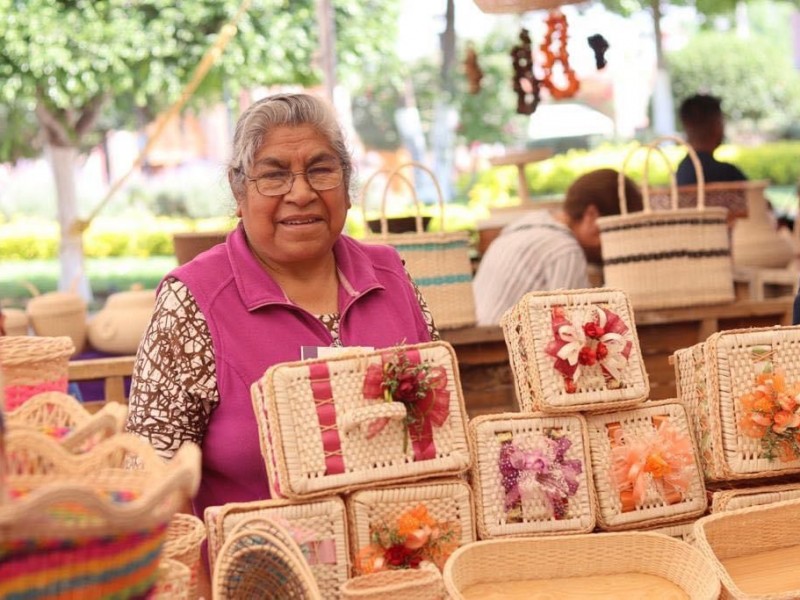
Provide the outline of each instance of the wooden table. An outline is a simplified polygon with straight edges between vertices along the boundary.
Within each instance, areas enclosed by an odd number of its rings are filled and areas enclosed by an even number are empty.
[[[674,368],[669,364],[669,357],[676,350],[702,341],[716,331],[740,328],[791,324],[793,297],[784,297],[760,301],[742,300],[731,304],[675,309],[636,311],[635,318],[637,331],[651,387],[651,399],[671,398],[675,396]],[[487,413],[517,410],[513,384],[503,332],[499,326],[488,326],[441,331],[442,338],[453,345],[457,354],[467,410],[471,417]]]

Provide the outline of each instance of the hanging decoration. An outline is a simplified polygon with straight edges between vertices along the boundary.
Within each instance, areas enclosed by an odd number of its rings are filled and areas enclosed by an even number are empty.
[[[541,66],[543,73],[541,83],[555,99],[564,99],[573,97],[578,91],[580,84],[575,73],[570,66],[567,49],[568,29],[566,17],[559,9],[551,10],[546,20],[547,31],[539,49],[544,56]],[[561,66],[561,75],[567,84],[560,88],[554,79],[555,72],[554,68],[559,62]]]
[[[605,56],[606,51],[608,50],[610,46],[608,41],[600,34],[595,34],[588,37],[587,40],[590,47],[593,50],[595,59],[596,67],[598,70],[602,70],[606,66],[607,62]]]
[[[466,56],[464,62],[464,68],[469,88],[469,93],[474,95],[479,93],[481,90],[481,81],[483,77],[483,72],[479,65],[477,53],[473,45],[469,44],[466,51]]]
[[[521,44],[513,47],[511,51],[514,72],[513,81],[513,88],[517,96],[517,113],[528,115],[533,114],[540,102],[540,85],[533,72],[532,48],[531,39],[527,30],[522,28],[519,36]]]

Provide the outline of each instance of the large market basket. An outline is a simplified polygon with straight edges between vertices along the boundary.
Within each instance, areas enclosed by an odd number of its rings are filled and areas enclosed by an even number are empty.
[[[625,194],[625,171],[630,158],[639,148],[634,149],[626,158],[619,173],[620,215],[600,217],[597,222],[602,244],[604,281],[607,286],[627,291],[635,309],[653,309],[723,303],[734,301],[733,272],[730,237],[727,222],[727,209],[705,206],[705,185],[699,160],[694,150],[680,139],[673,137],[658,138],[648,145],[644,172],[643,191],[644,212],[628,213]],[[652,211],[649,198],[648,166],[651,153],[658,150],[659,144],[669,140],[685,145],[698,174],[697,197],[697,208],[679,208],[674,174],[671,179],[673,190],[671,210]]]
[[[128,412],[127,407],[119,403],[113,402],[106,403],[97,413],[90,413],[81,403],[71,396],[62,392],[51,391],[41,393],[31,397],[22,405],[6,414],[6,421],[9,429],[28,428],[47,434],[59,440],[65,448],[76,452],[85,451],[100,441],[119,433],[123,430]]]
[[[777,503],[754,506],[714,514],[701,518],[695,525],[695,546],[710,560],[726,591],[722,598],[732,598],[752,600],[795,600],[800,597],[800,571],[797,567],[800,547],[800,501],[796,499]]]
[[[800,391],[800,326],[785,326],[730,330],[714,333],[704,342],[675,352],[673,358],[676,374],[677,395],[689,412],[698,441],[700,456],[707,481],[743,480],[800,473],[800,447],[797,440],[800,433],[800,406],[795,398]]]
[[[160,459],[146,443],[132,436],[122,434],[104,441],[82,455],[71,453],[50,437],[37,432],[19,431],[8,433],[5,440],[8,473],[6,483],[8,499],[0,505],[0,597],[89,599],[143,597],[154,587],[159,574],[159,561],[170,518],[198,489],[200,470],[200,450],[192,444],[185,445],[168,464]]]
[[[204,516],[208,533],[210,564],[215,564],[221,546],[237,526],[244,521],[256,518],[266,518],[283,526],[291,535],[300,548],[324,597],[333,600],[339,597],[340,588],[350,576],[351,563],[344,501],[339,496],[302,502],[277,499],[240,503],[231,503],[221,506],[207,508]]]
[[[471,479],[475,500],[478,537],[482,539],[505,536],[524,536],[590,532],[596,523],[596,501],[592,480],[586,420],[580,415],[558,415],[503,413],[480,416],[471,420],[469,426],[473,456]]]
[[[501,319],[521,412],[566,412],[607,410],[640,404],[649,395],[649,384],[642,357],[630,302],[625,292],[611,289],[587,289],[526,293]]]
[[[720,592],[720,580],[708,560],[697,550],[685,542],[661,534],[638,532],[624,532],[529,538],[512,538],[481,541],[461,547],[453,553],[445,565],[444,578],[446,589],[453,600],[481,600],[488,597],[501,597],[508,600],[520,600],[539,597],[561,597],[572,589],[577,597],[593,597],[599,588],[610,598],[689,598],[693,600],[716,600]]]
[[[269,368],[263,376],[250,387],[260,434],[261,447],[273,497],[304,499],[372,486],[466,472],[470,459],[466,430],[466,415],[455,353],[449,343],[437,341],[367,352],[355,352],[329,358],[283,363]]]
[[[432,170],[417,161],[400,165],[389,173],[383,195],[381,215],[381,234],[377,236],[366,236],[365,242],[391,245],[396,249],[405,262],[406,268],[421,292],[438,328],[449,329],[474,325],[476,321],[474,298],[472,290],[472,266],[470,256],[470,240],[467,231],[445,232],[445,212],[444,199],[437,179]],[[421,217],[419,213],[419,201],[412,185],[412,197],[417,211],[416,232],[394,234],[390,233],[386,212],[386,199],[393,179],[398,176],[407,181],[401,170],[411,167],[424,171],[432,180],[438,199],[440,232],[427,232],[423,230]]]
[[[42,392],[50,391],[67,392],[68,382],[68,362],[75,349],[72,339],[66,336],[55,337],[33,336],[0,336],[0,368],[3,374],[4,392],[5,398],[3,408],[8,411],[16,409],[31,397]]]

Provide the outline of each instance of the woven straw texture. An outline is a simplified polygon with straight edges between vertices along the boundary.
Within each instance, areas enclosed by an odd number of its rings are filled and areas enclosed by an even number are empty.
[[[472,485],[474,491],[478,537],[482,539],[503,536],[542,535],[589,532],[595,527],[595,497],[591,475],[585,419],[579,415],[527,415],[515,413],[480,416],[470,421],[469,430],[473,454]],[[530,458],[538,458],[548,466],[536,471],[542,462],[533,463],[529,472],[517,468],[512,476],[518,479],[512,493],[525,492],[512,500],[504,484],[501,458],[512,445],[516,452],[527,452]],[[575,472],[569,469],[574,460],[579,462],[580,470],[576,477],[577,489],[572,495],[568,494],[565,473]],[[569,441],[569,446],[559,462],[553,440],[562,438]],[[567,469],[558,463],[567,462]]]
[[[365,238],[364,242],[392,245],[404,259],[406,268],[420,290],[439,330],[475,325],[476,320],[472,289],[472,267],[469,255],[470,243],[468,232],[447,232],[443,231],[445,220],[444,199],[435,174],[422,163],[410,162],[399,166],[388,175],[383,197],[381,215],[382,233],[378,236]],[[412,186],[412,196],[417,212],[417,231],[413,233],[389,234],[386,216],[386,200],[393,178],[400,177],[407,182],[411,181],[401,173],[411,167],[424,171],[432,180],[438,196],[440,232],[423,232],[419,215],[419,201]]]
[[[795,584],[787,586],[786,574],[797,574],[798,539],[800,539],[800,500],[788,501],[721,512],[704,517],[695,524],[695,547],[708,558],[718,575],[727,593],[723,598],[733,598],[767,600],[796,600],[800,595],[800,582],[796,576],[787,578]],[[753,573],[741,568],[741,561],[747,563],[749,558],[753,564]],[[731,573],[731,561],[739,563],[738,575],[735,579]],[[767,565],[762,559],[764,553],[775,553]],[[760,576],[755,583],[748,575]],[[747,583],[741,578],[744,574]]]
[[[763,190],[768,187],[769,181],[756,181],[711,182],[705,183],[705,206],[710,207],[726,208],[731,216],[742,218],[748,217],[748,193],[752,190]],[[671,206],[671,190],[667,188],[650,188],[650,202],[653,210],[669,210]],[[695,208],[697,204],[697,186],[679,186],[678,191],[678,208]]]
[[[84,452],[102,440],[121,432],[124,427],[127,415],[127,407],[117,403],[109,403],[93,414],[86,410],[84,406],[73,397],[61,392],[44,392],[31,397],[17,409],[6,414],[6,420],[9,429],[29,428],[49,435],[59,440],[65,448],[74,452]]]
[[[168,526],[163,553],[163,557],[177,561],[189,568],[190,576],[188,584],[188,593],[191,598],[196,598],[199,574],[202,567],[201,560],[201,546],[207,537],[204,522],[192,515],[183,513],[176,513],[171,519]]]
[[[639,408],[587,416],[592,470],[599,505],[598,525],[605,530],[616,530],[649,527],[687,520],[704,514],[707,507],[707,498],[692,433],[684,407],[677,402],[651,402]],[[669,449],[676,445],[652,446],[653,441],[658,439],[659,426],[667,425],[675,432],[675,436],[689,446],[689,455],[686,461],[680,461],[678,456],[668,456]],[[640,473],[640,477],[634,480],[643,486],[640,499],[624,489],[614,478],[612,471],[621,464],[614,459],[614,447],[626,448],[628,453],[616,453],[618,461],[622,455],[625,473]],[[684,484],[675,488],[667,486],[668,476],[679,472]],[[643,444],[646,449],[634,455],[634,449]],[[614,442],[615,432],[621,434],[621,438]],[[662,468],[663,477],[657,477],[658,468]]]
[[[606,533],[540,538],[519,538],[482,541],[457,549],[445,565],[444,576],[446,589],[453,600],[464,599],[463,591],[470,586],[481,583],[498,583],[498,590],[503,583],[523,580],[564,578],[633,573],[651,574],[665,579],[677,585],[693,600],[716,600],[720,591],[720,582],[712,567],[702,554],[684,542],[663,535],[639,532]]]
[[[783,374],[787,385],[800,384],[800,327],[788,326],[724,331],[712,334],[704,343],[675,352],[676,380],[679,400],[688,408],[698,437],[700,453],[706,477],[710,481],[737,480],[781,475],[800,472],[800,458],[788,460],[766,458],[761,439],[744,435],[741,425],[743,415],[742,398],[756,389],[758,375],[768,369]]]
[[[679,539],[693,545],[694,539],[694,525],[698,519],[692,519],[684,522],[663,526],[640,530],[643,531],[665,535]]]
[[[342,600],[396,600],[400,597],[404,600],[446,600],[443,578],[437,569],[420,569],[410,569],[382,571],[355,577],[349,580],[342,586]]]
[[[467,471],[470,461],[466,430],[466,417],[455,352],[447,342],[431,342],[366,353],[350,354],[332,358],[286,363],[271,367],[251,388],[254,408],[259,427],[262,452],[274,497],[302,499],[366,487],[379,482],[387,484]],[[444,369],[449,413],[442,426],[431,426],[432,443],[420,451],[405,423],[406,407],[401,403],[365,398],[364,386],[369,364],[380,372],[383,356],[395,361],[399,355],[406,357],[418,356],[420,364]],[[389,419],[381,431],[369,438],[372,424],[383,419]]]
[[[346,526],[345,506],[342,498],[334,497],[309,502],[299,503],[277,500],[227,504],[210,513],[206,511],[206,521],[209,532],[209,555],[213,565],[219,548],[241,522],[258,517],[265,517],[282,524],[293,536],[309,563],[311,571],[324,598],[329,599],[339,598],[339,590],[350,574],[350,557]]]
[[[193,590],[191,586],[192,576],[192,572],[190,568],[181,562],[167,558],[162,558],[158,566],[158,575],[157,582],[152,597],[155,600],[193,600],[197,598],[197,594]]]
[[[577,3],[583,0],[475,0],[476,5],[485,13],[521,13],[529,11],[547,9],[554,9],[567,4]]]
[[[606,410],[639,404],[649,395],[649,383],[642,358],[631,305],[625,292],[609,289],[580,290],[526,293],[501,320],[521,411],[565,412]],[[580,357],[588,350],[595,357],[588,360]],[[594,324],[593,337],[586,335],[587,327]],[[602,358],[595,352],[602,347],[608,353]]]
[[[450,525],[458,535],[457,544],[462,545],[475,541],[475,522],[471,488],[467,483],[457,479],[398,487],[362,490],[349,495],[346,499],[348,526],[353,557],[357,557],[362,549],[370,545],[376,528],[391,526],[404,513],[420,505],[425,505],[429,515],[438,523]]]
[[[265,518],[261,518],[255,523],[244,521],[223,545],[214,569],[213,584],[214,592],[213,597],[217,600],[238,600],[244,598],[260,598],[270,600],[319,600],[322,596],[297,544],[293,540],[290,534]]]
[[[70,337],[4,336],[0,338],[0,367],[3,373],[5,399],[4,408],[9,411],[16,409],[32,396],[45,391],[58,391],[66,394],[68,382],[67,377],[69,356],[76,350]]]
[[[622,214],[598,218],[602,245],[605,285],[628,291],[635,309],[652,309],[722,303],[734,301],[733,274],[730,240],[727,224],[727,210],[720,208],[710,208],[705,205],[705,189],[701,174],[698,178],[698,200],[696,209],[677,209],[677,188],[673,188],[674,196],[671,210],[652,211],[649,201],[647,165],[651,154],[662,141],[670,140],[683,144],[678,138],[659,138],[646,147],[648,151],[643,184],[644,212],[627,214],[624,186],[624,173],[629,159],[639,148],[634,149],[626,158],[620,171],[620,197]],[[703,173],[695,152],[686,144],[687,151],[695,164],[696,173]]]
[[[24,598],[139,598],[153,587],[157,579],[159,558],[170,518],[198,489],[200,472],[200,450],[195,446],[186,444],[169,463],[162,461],[146,443],[134,437],[121,434],[99,444],[89,452],[78,455],[69,452],[48,436],[34,431],[9,432],[5,439],[8,463],[7,487],[11,500],[0,506],[0,597],[13,597],[24,592]],[[137,458],[143,468],[130,470],[122,468],[130,458]]]
[[[738,489],[732,489],[715,491],[712,495],[711,508],[712,513],[720,512],[796,499],[800,499],[800,483],[793,483]]]

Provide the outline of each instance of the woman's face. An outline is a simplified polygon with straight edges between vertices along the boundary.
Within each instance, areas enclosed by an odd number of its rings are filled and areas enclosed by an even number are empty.
[[[245,193],[237,199],[237,215],[241,218],[249,243],[253,249],[268,266],[279,268],[312,264],[329,256],[334,243],[342,231],[350,204],[349,196],[343,182],[330,190],[316,191],[311,187],[304,173],[309,169],[330,166],[341,168],[340,161],[325,137],[310,125],[284,126],[275,129],[265,137],[254,158],[250,173],[244,174],[251,179],[257,179],[283,171],[296,173],[290,190],[281,195],[265,196],[259,192],[254,181],[246,181]]]

